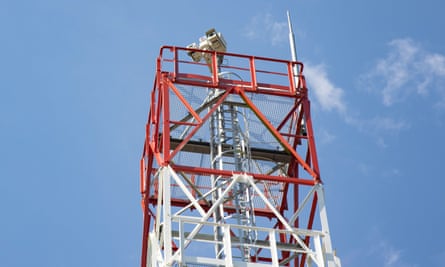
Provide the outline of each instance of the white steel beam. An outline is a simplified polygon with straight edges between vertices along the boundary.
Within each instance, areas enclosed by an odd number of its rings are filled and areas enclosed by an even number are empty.
[[[232,256],[231,238],[230,231],[230,226],[228,225],[224,225],[223,227],[224,235],[223,240],[225,256],[225,266],[228,267],[233,267]]]
[[[167,167],[173,178],[178,185],[182,190],[183,192],[191,202],[191,203],[198,211],[201,215],[202,216],[206,215],[205,214],[205,212],[202,208],[198,203],[198,200],[194,198],[190,191],[181,180],[174,170],[169,166],[167,166]]]
[[[234,179],[224,191],[221,195],[219,199],[214,203],[213,204],[206,214],[199,220],[200,224],[197,225],[187,237],[186,239],[187,239],[184,243],[184,249],[187,248],[190,243],[192,238],[200,231],[203,226],[203,224],[202,223],[207,221],[212,215],[215,210],[222,204],[224,200],[224,196],[229,192],[230,192],[237,181],[237,179]],[[181,251],[177,250],[171,259],[167,261],[167,264],[172,264],[172,263],[174,259],[179,257],[179,252]]]
[[[162,234],[164,238],[164,255],[166,259],[170,258],[172,254],[172,250],[171,221],[171,208],[170,204],[171,199],[170,182],[170,172],[168,167],[166,167],[161,170],[162,183],[164,187],[163,196],[163,225]]]
[[[339,267],[341,266],[337,265],[332,247],[330,236],[330,232],[328,223],[326,207],[325,202],[324,189],[322,185],[320,185],[317,189],[318,202],[321,225],[322,231],[324,234],[322,245],[323,245],[323,253],[325,257],[324,261],[325,260],[327,264],[327,267]]]

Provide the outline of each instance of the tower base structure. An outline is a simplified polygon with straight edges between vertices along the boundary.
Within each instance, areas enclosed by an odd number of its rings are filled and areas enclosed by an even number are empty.
[[[141,266],[320,266],[339,267],[341,262],[332,249],[322,181],[320,177],[306,85],[303,73],[303,64],[299,62],[180,47],[166,46],[161,48],[157,63],[157,69],[146,130],[146,135],[141,162],[141,183],[142,205],[144,217]],[[208,74],[208,66],[191,60],[186,56],[192,53],[202,53],[213,65],[212,69],[221,71]]]

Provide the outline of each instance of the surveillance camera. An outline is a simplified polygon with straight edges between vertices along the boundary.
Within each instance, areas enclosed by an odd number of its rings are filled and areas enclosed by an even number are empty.
[[[200,52],[194,51],[189,51],[187,52],[188,56],[189,56],[194,60],[192,61],[198,62],[200,61],[202,56]],[[188,44],[187,48],[194,48],[199,49],[198,45],[195,43],[193,43],[189,45]]]
[[[221,33],[216,32],[216,30],[212,28],[206,32],[206,38],[212,50],[220,52],[225,52],[226,50],[226,43]]]

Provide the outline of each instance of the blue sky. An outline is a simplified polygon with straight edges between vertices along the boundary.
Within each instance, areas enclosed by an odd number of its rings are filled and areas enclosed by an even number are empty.
[[[445,251],[443,227],[445,215],[444,175],[442,169],[445,146],[445,73],[444,4],[440,0],[344,1],[303,0],[299,1],[168,1],[66,1],[0,1],[0,150],[0,266],[139,266],[142,216],[140,205],[138,166],[143,144],[144,130],[155,69],[155,61],[161,45],[185,46],[195,41],[213,26],[224,34],[230,52],[289,59],[286,10],[291,12],[299,59],[305,63],[305,72],[309,85],[320,166],[325,185],[332,241],[344,266],[381,266],[390,267],[445,266]]]

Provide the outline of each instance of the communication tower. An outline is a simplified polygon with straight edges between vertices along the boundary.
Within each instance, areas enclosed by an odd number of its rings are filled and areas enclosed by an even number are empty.
[[[304,68],[301,62],[230,53],[226,52],[226,42],[221,34],[212,29],[196,43],[186,47],[164,46],[160,49],[146,128],[146,134],[141,163],[141,188],[144,219],[141,266],[244,266],[248,267],[277,266],[340,266],[340,262],[332,249],[322,182],[320,176],[311,118],[308,91],[303,73]]]

